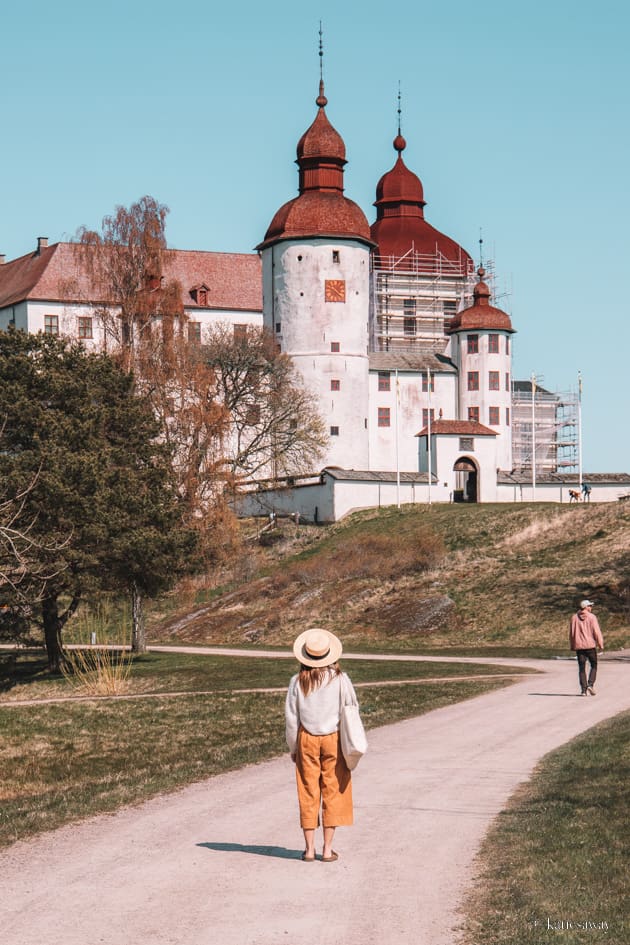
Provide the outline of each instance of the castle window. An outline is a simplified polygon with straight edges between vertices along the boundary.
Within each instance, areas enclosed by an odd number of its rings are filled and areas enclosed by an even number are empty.
[[[459,451],[466,451],[470,452],[474,451],[474,439],[471,437],[459,437]]]
[[[499,353],[499,335],[494,333],[488,334],[488,349],[489,353]]]
[[[378,391],[389,391],[391,388],[391,379],[390,372],[386,372],[378,371]]]
[[[469,371],[467,377],[467,389],[470,391],[475,391],[479,390],[479,371]]]
[[[261,414],[261,410],[260,405],[256,404],[248,405],[246,412],[246,423],[253,426],[259,423]]]
[[[340,380],[338,379],[331,379],[330,383],[330,387],[331,391],[339,391],[340,389]]]
[[[499,371],[489,371],[489,390],[493,390],[496,391],[500,389]]]
[[[422,379],[422,392],[428,392],[429,388],[429,384],[427,374],[423,372]],[[430,382],[430,388],[431,392],[435,392],[435,376],[431,373]]]
[[[245,343],[247,339],[247,324],[233,324],[233,335],[235,343]]]
[[[509,355],[510,351],[510,340],[509,336],[506,336],[505,340],[506,346],[506,355]]]
[[[510,425],[510,407],[506,408],[506,425]]]
[[[404,317],[403,327],[404,335],[407,336],[416,336],[416,321],[415,317],[408,317]]]
[[[407,298],[403,300],[403,306],[404,316],[409,317],[415,318],[416,312],[416,298]]]
[[[337,426],[331,426],[330,429],[330,436],[339,436],[339,427]]]
[[[78,337],[81,339],[93,339],[93,321],[91,317],[87,316],[79,316],[77,320],[78,324]]]
[[[339,264],[340,262],[340,252],[337,250],[333,250],[332,253],[332,260],[334,264]]]
[[[489,406],[489,426],[498,426],[500,422],[500,410],[498,406]]]
[[[207,306],[207,289],[203,288],[199,288],[197,295],[198,295],[197,301],[200,306]]]
[[[276,333],[280,333],[281,331],[281,324],[280,322],[276,322],[275,325],[275,329]]]
[[[59,320],[58,315],[45,315],[44,334],[59,335]]]
[[[479,349],[479,339],[477,334],[471,334],[467,336],[467,351],[469,354],[474,353],[478,353]]]
[[[423,407],[422,416],[422,423],[423,427],[427,426],[429,422],[429,416],[432,424],[434,422],[435,416],[434,417],[435,412],[433,408],[429,409]]]
[[[479,422],[479,406],[472,406],[468,408],[468,421]]]
[[[505,390],[508,391],[510,390],[510,374],[506,371],[505,378]]]
[[[331,342],[331,353],[336,353],[340,352],[340,343],[338,342]]]
[[[188,331],[188,341],[193,344],[199,344],[201,341],[201,322],[189,322],[187,327]]]
[[[378,407],[378,427],[390,427],[390,408],[386,407]]]

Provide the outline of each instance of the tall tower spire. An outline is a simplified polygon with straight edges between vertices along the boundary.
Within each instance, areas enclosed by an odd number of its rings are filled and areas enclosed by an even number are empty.
[[[316,104],[322,109],[327,103],[327,99],[324,93],[323,66],[323,44],[322,23],[320,19],[319,30],[319,55],[320,67],[319,94],[316,100]]]

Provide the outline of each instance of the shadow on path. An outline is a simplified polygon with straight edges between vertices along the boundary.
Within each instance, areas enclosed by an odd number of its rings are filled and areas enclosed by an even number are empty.
[[[571,698],[580,697],[580,693],[550,693],[536,692],[532,692],[527,694],[530,696],[542,697],[563,698]]]
[[[303,850],[293,850],[282,847],[272,846],[247,845],[234,843],[202,842],[197,844],[197,846],[220,852],[235,852],[287,859],[301,859]]]

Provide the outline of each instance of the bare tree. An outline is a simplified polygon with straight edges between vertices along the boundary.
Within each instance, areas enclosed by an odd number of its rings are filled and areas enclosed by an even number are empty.
[[[126,369],[134,368],[137,348],[153,329],[155,319],[165,314],[170,318],[181,312],[181,294],[176,283],[165,285],[163,275],[169,252],[166,245],[165,224],[168,208],[160,204],[152,196],[145,196],[128,208],[118,205],[114,214],[103,219],[101,232],[81,228],[78,237],[82,250],[82,264],[91,277],[92,286],[98,297],[98,301],[90,300],[103,330],[106,349],[116,351]],[[177,301],[177,311],[173,311],[173,300]]]
[[[165,277],[170,252],[167,248],[164,224],[169,209],[148,195],[129,207],[117,207],[114,215],[103,218],[101,233],[83,229],[79,233],[83,263],[101,300],[93,307],[103,329],[107,348],[125,369],[133,372],[136,391],[147,399],[160,426],[162,440],[170,449],[180,495],[187,511],[187,522],[198,530],[205,559],[209,561],[219,557],[225,547],[232,547],[235,535],[234,521],[226,505],[226,487],[230,478],[230,468],[225,459],[228,412],[217,395],[216,373],[204,357],[198,343],[189,337],[180,283]],[[133,614],[140,613],[134,597]]]
[[[291,359],[277,350],[274,340],[267,331],[250,326],[238,337],[226,326],[215,329],[205,349],[208,362],[216,371],[217,397],[229,412],[230,428],[230,447],[227,463],[234,478],[253,478],[261,475],[274,477],[312,472],[320,461],[326,441],[324,424],[314,404],[314,399],[305,387]]]

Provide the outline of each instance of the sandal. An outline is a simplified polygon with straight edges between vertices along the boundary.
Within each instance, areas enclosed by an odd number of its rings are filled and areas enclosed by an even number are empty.
[[[339,855],[334,850],[330,852],[332,854],[328,857],[324,857],[322,854],[322,862],[333,862],[339,859]]]
[[[306,851],[304,851],[301,856],[301,859],[306,862],[311,862],[315,860],[315,854],[311,855],[310,856],[306,854]]]

